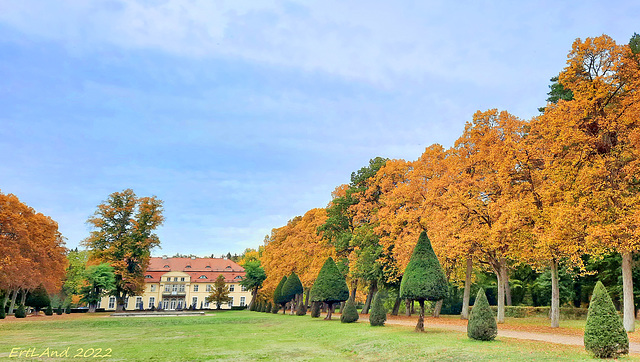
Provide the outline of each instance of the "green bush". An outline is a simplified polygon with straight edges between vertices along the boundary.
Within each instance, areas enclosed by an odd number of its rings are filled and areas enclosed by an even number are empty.
[[[69,304],[65,309],[65,314],[70,314],[71,312],[71,308]]]
[[[320,317],[320,306],[321,308],[320,302],[312,302],[311,309],[311,316],[312,318],[316,318]]]
[[[588,311],[587,321],[585,326],[584,339],[585,349],[599,358],[614,358],[629,353],[629,340],[621,319],[617,312],[613,303],[606,289],[602,283],[598,281],[593,291]]]
[[[26,305],[35,308],[37,315],[41,309],[44,308],[50,304],[50,299],[46,290],[41,283],[37,288],[31,291],[26,299]]]
[[[6,315],[5,309],[6,308],[2,307],[0,309],[0,319],[5,319]]]
[[[51,306],[52,305],[48,305],[44,312],[45,314],[45,315],[49,316],[53,315],[53,310]]]
[[[373,305],[369,316],[370,326],[384,326],[385,321],[387,320],[387,316],[386,309],[384,303],[384,299],[383,293],[379,291],[375,296],[373,301]]]
[[[306,315],[307,311],[307,307],[306,307],[305,303],[302,302],[298,304],[296,311],[296,315],[298,316],[302,316]]]
[[[17,310],[16,308],[14,316],[17,318],[25,318],[26,316],[26,311],[25,306],[21,305],[18,305]]]
[[[359,319],[359,315],[352,298],[349,298],[346,303],[344,309],[345,310],[340,312],[342,312],[341,317],[340,319],[342,323],[351,323],[355,322]]]
[[[339,271],[333,259],[330,256],[323,265],[310,291],[310,300],[318,302],[334,303],[346,301],[349,297],[349,291],[344,276]]]
[[[63,313],[62,307],[59,305],[56,309],[55,311],[57,315],[62,315]]]
[[[274,303],[271,308],[270,312],[274,314],[277,314],[280,308],[280,305],[276,303]]]
[[[468,337],[473,339],[487,341],[493,340],[497,335],[497,325],[494,313],[489,306],[484,290],[480,288],[476,297],[474,308],[472,310],[468,321],[467,330]]]
[[[294,299],[297,295],[303,293],[303,287],[299,278],[295,272],[292,272],[290,276],[287,279],[285,283],[282,288],[281,293],[284,300],[290,301]]]
[[[285,298],[288,296],[283,295],[282,290],[287,280],[287,276],[283,276],[281,280],[274,291],[273,298],[274,303],[283,307],[289,300]]]

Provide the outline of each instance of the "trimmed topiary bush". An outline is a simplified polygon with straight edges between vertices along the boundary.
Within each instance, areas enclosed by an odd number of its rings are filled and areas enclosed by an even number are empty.
[[[614,358],[629,353],[629,343],[628,336],[624,328],[623,323],[615,308],[613,303],[606,289],[602,283],[598,281],[593,291],[588,311],[587,321],[585,326],[584,339],[585,349],[599,358]]]
[[[283,276],[281,280],[274,291],[273,298],[275,305],[279,305],[283,307],[283,310],[285,305],[289,300],[286,299],[286,296],[283,295],[282,290],[287,280],[287,276]],[[283,311],[284,315],[285,311]]]
[[[282,298],[287,300],[287,302],[290,301],[296,302],[296,298],[298,295],[303,293],[303,287],[301,282],[299,278],[295,272],[292,272],[288,278],[283,286],[281,293],[282,293]]]
[[[46,316],[52,316],[53,314],[53,310],[51,306],[52,305],[48,305],[44,312]]]
[[[69,304],[65,309],[65,314],[70,314],[71,312],[71,308]]]
[[[277,314],[280,308],[279,304],[275,303],[274,303],[271,308],[270,312],[274,314]]]
[[[386,310],[384,306],[384,297],[380,291],[376,293],[373,301],[373,305],[369,316],[370,326],[384,326],[384,324],[387,319],[387,315]]]
[[[497,325],[495,316],[488,303],[484,290],[480,288],[476,297],[475,303],[471,311],[467,327],[467,333],[469,338],[478,340],[489,341],[494,339],[497,335]]]
[[[349,298],[345,304],[344,310],[340,312],[342,313],[340,319],[342,323],[351,323],[355,322],[359,319],[359,315],[352,298]]]
[[[313,302],[326,302],[329,306],[327,316],[325,319],[330,320],[332,311],[332,304],[345,301],[349,298],[349,291],[344,277],[339,271],[333,259],[329,257],[324,264],[319,273],[310,291],[310,300]]]
[[[427,234],[423,231],[420,236],[402,278],[400,289],[400,297],[404,299],[409,299],[420,302],[420,315],[415,330],[422,332],[424,331],[424,300],[437,301],[446,297],[448,293],[448,285],[446,277],[434,252]]]
[[[47,307],[50,303],[50,299],[46,290],[41,283],[37,288],[30,292],[27,298],[25,303],[29,306],[35,308],[35,314],[38,315],[41,309]]]
[[[24,305],[18,305],[18,306],[14,313],[15,318],[25,318],[26,316],[26,310]]]
[[[55,311],[57,315],[62,315],[63,313],[62,307],[59,305],[56,309]]]
[[[272,306],[271,302],[266,302],[268,303],[263,304],[263,308],[262,312],[268,313],[271,312],[272,308]]]
[[[320,317],[320,303],[322,302],[312,302],[311,307],[311,316],[312,318],[316,318]]]
[[[0,319],[5,319],[6,315],[5,309],[4,307],[0,307]]]

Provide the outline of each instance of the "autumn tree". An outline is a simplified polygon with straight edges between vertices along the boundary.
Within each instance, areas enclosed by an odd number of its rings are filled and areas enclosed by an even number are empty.
[[[115,277],[113,267],[106,263],[102,263],[98,265],[89,266],[84,273],[84,282],[78,291],[81,296],[80,301],[86,303],[89,307],[89,313],[95,312],[98,304],[102,297],[111,293],[115,287]]]
[[[256,299],[257,301],[258,291],[266,278],[265,270],[261,266],[260,260],[256,259],[251,259],[246,261],[242,265],[245,270],[245,275],[240,284],[246,288],[246,289],[251,291],[252,297],[249,307],[250,310],[253,310]]]
[[[226,284],[224,276],[220,274],[215,281],[212,289],[210,295],[206,297],[206,303],[215,303],[218,310],[223,303],[228,303],[233,299],[229,295],[229,288]]]
[[[121,192],[116,192],[110,195],[107,200],[98,206],[98,210],[86,221],[96,229],[82,243],[92,251],[92,257],[101,262],[106,262],[113,267],[116,280],[116,286],[113,294],[116,298],[116,311],[122,311],[126,297],[137,295],[142,292],[144,285],[144,274],[149,263],[151,249],[160,245],[160,240],[154,232],[164,221],[162,214],[162,201],[154,197],[137,197],[130,188]]]

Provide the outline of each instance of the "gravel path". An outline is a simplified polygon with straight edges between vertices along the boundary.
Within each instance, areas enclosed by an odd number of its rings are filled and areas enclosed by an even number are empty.
[[[539,341],[559,344],[580,346],[584,346],[583,340],[583,336],[575,336],[556,334],[520,331],[501,329],[498,325],[498,337],[513,338],[518,339]],[[456,331],[466,333],[466,326],[443,323],[438,323],[433,319],[425,320],[425,328],[432,328]],[[387,320],[386,324],[399,325],[403,325],[415,327],[417,319],[413,321],[407,320],[401,320],[391,319]],[[636,354],[640,354],[640,343],[630,342],[629,348],[631,353]],[[368,323],[368,318],[361,316],[358,322]]]

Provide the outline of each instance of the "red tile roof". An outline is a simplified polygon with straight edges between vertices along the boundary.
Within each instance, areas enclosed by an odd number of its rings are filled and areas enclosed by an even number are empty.
[[[149,266],[145,275],[151,277],[146,277],[145,281],[151,283],[155,283],[160,281],[161,276],[170,271],[178,271],[183,272],[189,275],[192,283],[213,283],[217,277],[221,274],[225,277],[225,282],[238,282],[245,274],[244,268],[231,260],[218,258],[173,258],[151,257]],[[207,278],[201,278],[202,275]]]

